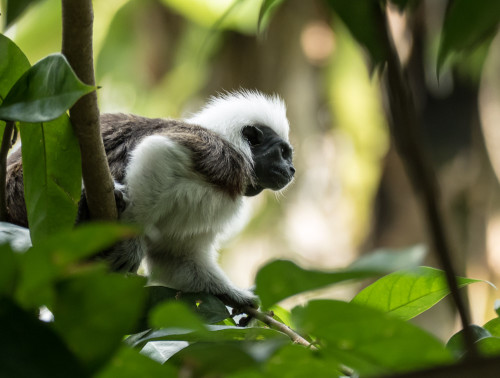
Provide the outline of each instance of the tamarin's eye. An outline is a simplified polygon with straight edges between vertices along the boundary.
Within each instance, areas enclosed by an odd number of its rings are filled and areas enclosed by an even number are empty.
[[[252,147],[253,146],[260,144],[262,141],[263,136],[263,132],[258,128],[254,126],[247,126],[243,128],[242,133],[244,137],[249,143]]]
[[[284,159],[286,159],[291,158],[292,154],[292,150],[289,145],[283,143],[281,146],[281,154]]]

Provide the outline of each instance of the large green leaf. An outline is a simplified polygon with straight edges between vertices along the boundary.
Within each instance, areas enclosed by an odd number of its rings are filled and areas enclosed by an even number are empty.
[[[4,35],[0,34],[0,103],[1,103],[9,91],[16,82],[30,67],[30,63],[24,54],[17,45]]]
[[[189,345],[188,341],[155,341],[146,344],[140,351],[141,354],[153,360],[162,364],[164,363],[174,355]]]
[[[331,272],[304,269],[289,261],[276,260],[262,267],[257,274],[256,281],[256,292],[260,299],[264,309],[290,296],[306,291],[320,288],[347,280],[362,279],[383,274],[406,267],[418,265],[425,255],[425,249],[419,245],[408,249],[396,251],[386,250],[379,250],[366,255],[347,268]]]
[[[15,38],[16,43],[25,53],[31,62],[36,62],[50,54],[61,49],[62,32],[61,34],[62,23],[61,0],[44,0],[33,2],[15,22]]]
[[[87,376],[76,358],[68,349],[60,337],[46,324],[40,321],[31,314],[24,311],[9,299],[0,296],[0,332],[2,339],[0,346],[0,377],[31,377],[50,378],[83,377]]]
[[[64,113],[82,96],[95,90],[95,87],[84,84],[78,79],[64,56],[60,54],[53,54],[41,60],[23,74],[9,91],[0,107],[0,119],[27,122],[44,122],[54,120]]]
[[[230,315],[226,307],[222,301],[213,295],[206,293],[183,293],[178,290],[162,286],[149,286],[145,288],[147,295],[146,311],[148,311],[160,303],[171,300],[181,301],[186,304],[207,323],[216,323],[229,317]]]
[[[19,273],[19,266],[18,262],[14,253],[8,244],[3,244],[5,245],[0,245],[0,296],[9,296],[13,294],[17,281]]]
[[[496,32],[498,24],[500,21],[500,1],[482,0],[471,1],[469,0],[455,0],[449,8],[445,18],[442,33],[437,62],[437,69],[438,75],[445,62],[450,55],[454,53],[458,53],[473,49],[479,46],[481,42],[490,37]]]
[[[446,346],[453,354],[457,359],[461,358],[467,351],[465,347],[464,339],[463,338],[464,330],[462,329],[451,337],[447,343]],[[469,328],[470,333],[475,343],[476,343],[482,339],[487,338],[492,336],[490,332],[484,328],[476,325],[470,325]]]
[[[492,319],[485,324],[484,324],[483,328],[487,330],[491,335],[496,337],[500,337],[500,318],[497,317],[497,318]]]
[[[275,10],[284,0],[264,0],[261,5],[259,12],[258,21],[258,30],[261,30],[262,24],[265,18],[269,18],[271,15]]]
[[[23,74],[26,71],[30,68],[30,63],[24,54],[17,45],[4,35],[0,34],[0,105],[9,91],[15,83]],[[4,131],[5,122],[0,119],[0,144],[2,140]]]
[[[482,354],[486,356],[496,356],[500,355],[500,337],[489,336],[491,337],[486,337],[481,339],[476,342],[476,344],[478,348],[481,353]]]
[[[150,330],[129,336],[125,342],[130,345],[137,348],[141,348],[149,342],[154,341],[178,341],[201,342],[216,342],[240,340],[257,340],[270,339],[289,340],[287,336],[280,332],[269,328],[255,327],[241,327],[233,326],[207,325],[206,328],[195,331],[193,329],[173,327],[169,328],[164,328],[157,330]],[[177,321],[171,324],[178,325]]]
[[[144,6],[144,2],[140,0],[133,0],[125,3],[114,15],[96,60],[96,75],[98,82],[112,78],[130,84],[137,88],[143,88],[148,81],[148,88],[150,88],[150,83],[142,71],[136,69],[147,64],[147,46],[143,42],[146,37],[142,28],[131,28],[131,24],[137,21],[138,16],[146,17],[147,10]],[[115,64],[118,60],[120,64]]]
[[[7,1],[5,26],[8,27],[14,22],[16,18],[20,16],[29,5],[38,1],[39,0],[5,0]]]
[[[298,307],[292,310],[292,318],[302,332],[314,335],[323,347],[322,352],[343,364],[354,369],[363,375],[382,375],[422,368],[451,362],[451,356],[442,343],[431,335],[411,324],[376,310],[356,304],[337,301],[310,301],[305,307]]]
[[[155,307],[150,314],[150,323],[152,327],[157,328],[168,327],[190,329],[198,331],[204,331],[205,327],[200,318],[198,317],[183,303],[168,301],[170,302],[163,303]]]
[[[172,364],[191,367],[193,376],[228,376],[242,370],[259,367],[260,363],[270,357],[276,350],[284,345],[282,340],[266,340],[268,341],[241,343],[243,342],[195,343],[183,349],[169,360]]]
[[[388,47],[386,43],[384,16],[382,10],[380,2],[371,0],[357,0],[354,7],[352,0],[328,0],[326,1],[342,20],[358,43],[365,47],[372,59],[374,67],[385,61],[388,55]]]
[[[68,116],[65,114],[53,121],[39,124],[21,124],[20,128],[22,143],[22,152],[24,179],[24,190],[31,237],[35,245],[44,238],[59,231],[72,229],[75,221],[81,193],[81,159],[78,142],[71,126]]]
[[[286,345],[275,353],[267,362],[265,366],[265,377],[281,378],[282,377],[293,377],[297,378],[304,377],[340,377],[345,375],[340,372],[340,365],[331,360],[325,358],[321,358],[322,356],[308,348],[298,345]],[[263,376],[262,373],[256,377]]]
[[[56,287],[56,299],[53,309],[55,319],[54,327],[73,352],[84,364],[89,372],[93,372],[104,364],[114,353],[120,345],[122,338],[132,330],[141,312],[144,296],[143,285],[145,281],[142,277],[134,276],[126,276],[99,271],[88,271],[73,276],[60,282]]]
[[[96,378],[126,378],[149,377],[175,377],[179,376],[175,368],[167,364],[161,365],[142,355],[137,351],[124,346],[119,350],[106,367],[96,374]]]
[[[353,298],[352,302],[365,305],[382,311],[405,320],[410,319],[425,311],[434,305],[450,293],[443,271],[428,267],[420,267],[416,269],[399,271],[381,278],[371,285],[367,287],[359,293]],[[457,280],[460,288],[472,283],[479,282],[484,282],[480,280],[458,277]]]
[[[17,289],[17,299],[26,306],[35,308],[41,305],[50,305],[52,300],[52,285],[56,280],[65,275],[74,268],[74,264],[81,259],[92,255],[112,245],[119,240],[134,235],[134,229],[123,225],[91,223],[79,227],[74,230],[61,232],[43,240],[20,257],[20,265],[21,279]]]

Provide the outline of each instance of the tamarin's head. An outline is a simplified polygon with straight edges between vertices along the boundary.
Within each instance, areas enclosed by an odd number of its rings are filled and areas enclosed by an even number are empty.
[[[252,162],[256,182],[246,189],[245,195],[252,196],[260,193],[263,189],[280,190],[287,186],[292,180],[295,172],[292,162],[293,150],[289,142],[289,124],[286,114],[286,107],[283,101],[277,96],[269,96],[256,91],[243,90],[224,94],[218,97],[213,97],[202,110],[187,120],[187,122],[199,125],[215,132],[231,143]]]

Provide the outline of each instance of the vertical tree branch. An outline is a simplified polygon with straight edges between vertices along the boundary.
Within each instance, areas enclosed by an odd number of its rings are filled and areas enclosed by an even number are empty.
[[[7,214],[6,191],[6,183],[7,161],[7,156],[12,144],[12,137],[15,126],[14,121],[6,121],[6,125],[4,130],[3,137],[0,149],[0,181],[1,185],[0,190],[0,221],[7,221]]]
[[[92,219],[109,220],[117,220],[117,212],[114,197],[114,185],[109,169],[100,130],[100,123],[96,92],[94,91],[80,99],[70,110],[70,118],[81,149],[83,182],[85,186],[88,205]],[[62,50],[76,74],[85,84],[95,85],[92,42],[93,28],[93,17],[92,0],[62,0],[63,35]]]
[[[469,328],[470,320],[468,309],[465,305],[458,288],[455,271],[451,259],[451,249],[446,234],[443,217],[439,205],[439,190],[434,170],[427,160],[420,142],[421,138],[419,134],[420,126],[412,94],[407,82],[403,76],[403,71],[390,32],[386,17],[385,21],[386,37],[386,43],[388,47],[387,67],[384,78],[388,98],[389,116],[389,122],[396,146],[423,207],[430,236],[440,264],[444,271],[451,295],[459,314],[462,324],[465,344],[470,356],[474,357],[478,355],[472,334]]]

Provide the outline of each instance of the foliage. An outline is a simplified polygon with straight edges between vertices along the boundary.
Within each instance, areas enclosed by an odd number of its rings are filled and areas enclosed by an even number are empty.
[[[129,227],[109,224],[94,224],[73,228],[81,182],[79,150],[66,111],[77,99],[95,89],[79,82],[62,55],[52,55],[31,66],[21,50],[5,36],[0,35],[0,120],[17,122],[22,138],[27,209],[33,247],[23,254],[16,253],[7,245],[0,246],[0,332],[3,336],[0,366],[0,376],[96,376],[101,377],[170,376],[179,374],[255,377],[262,376],[279,377],[312,375],[323,376],[341,376],[353,370],[363,376],[398,373],[457,361],[468,352],[464,347],[462,331],[453,336],[446,345],[427,332],[406,321],[430,308],[450,293],[441,270],[419,266],[424,255],[419,247],[393,251],[376,251],[345,268],[333,272],[306,270],[289,261],[273,261],[257,273],[256,290],[265,309],[295,295],[333,285],[383,276],[360,292],[349,302],[333,300],[312,301],[288,311],[275,307],[278,315],[316,346],[309,348],[291,344],[285,334],[253,320],[250,327],[235,326],[234,317],[218,298],[202,293],[182,293],[165,287],[146,287],[144,278],[107,273],[104,266],[89,262],[88,258],[119,240],[135,236],[137,231]],[[498,5],[483,1],[475,2],[457,1],[449,9],[445,20],[437,67],[438,71],[451,54],[475,47],[497,26],[500,18]],[[388,44],[383,5],[385,1],[362,0],[355,7],[345,0],[326,0],[360,44],[366,48],[374,66],[382,66],[387,59]],[[494,318],[482,326],[471,326],[479,351],[487,356],[500,354],[500,318]],[[9,1],[7,9],[7,24],[11,24],[32,1]],[[282,2],[265,0],[262,4],[258,25]],[[41,306],[47,307],[55,319],[45,323],[37,315]],[[410,0],[392,0],[403,11],[408,11]],[[481,280],[458,278],[459,288]]]
[[[1,103],[0,108],[0,120],[21,121],[19,125],[23,146],[23,163],[25,192],[32,240],[36,243],[45,236],[64,229],[70,229],[75,218],[81,189],[81,164],[78,143],[72,131],[66,111],[81,96],[95,89],[80,82],[71,69],[65,58],[59,54],[49,56],[31,67],[26,57],[14,43],[2,35],[0,39],[0,51],[6,55],[2,61],[6,63],[1,70],[3,75],[0,84]]]
[[[408,320],[429,309],[447,295],[448,291],[448,287],[442,272],[436,269],[427,267],[420,267],[416,269],[403,270],[392,273],[380,279],[375,283],[364,289],[353,298],[352,302],[361,304],[378,309],[404,320]],[[457,279],[459,288],[480,281],[471,279],[459,277]],[[380,297],[384,293],[389,293],[387,301],[380,301]]]
[[[20,255],[14,253],[7,246],[3,247],[0,266],[4,272],[18,272],[12,276],[2,274],[2,316],[17,321],[16,329],[37,328],[52,348],[39,348],[41,353],[30,368],[43,370],[42,360],[54,375],[63,374],[67,369],[106,376],[117,369],[140,371],[142,364],[145,371],[156,371],[155,375],[187,366],[198,372],[235,373],[245,371],[249,374],[275,371],[279,359],[282,376],[293,374],[293,367],[300,363],[318,370],[337,369],[348,366],[366,375],[396,372],[450,362],[451,355],[442,343],[426,332],[395,317],[389,309],[374,309],[361,304],[327,300],[310,302],[306,307],[299,306],[292,310],[291,325],[315,340],[322,353],[299,347],[290,349],[288,338],[280,332],[257,324],[245,328],[228,325],[208,325],[230,316],[219,300],[206,294],[182,294],[167,288],[153,287],[143,288],[143,279],[107,273],[100,265],[81,265],[80,259],[123,237],[133,234],[132,229],[109,225],[88,225],[49,239]],[[9,331],[11,322],[2,321],[6,345],[22,347],[20,339],[35,349],[37,344]],[[155,360],[166,364],[163,369],[156,368],[146,359],[142,359],[120,346],[121,336],[132,332],[136,332],[125,340],[126,344]],[[422,268],[412,271],[398,270],[398,279],[413,279],[428,280],[429,269]],[[45,304],[54,315],[54,321],[47,324],[36,319],[32,311]],[[388,303],[391,298],[391,290],[374,290],[371,298],[381,303]],[[68,354],[65,363],[57,367],[52,366],[53,350],[60,350],[59,355]],[[408,266],[415,264],[411,251],[399,251],[391,253],[405,258]],[[433,294],[434,286],[422,284],[418,292],[425,297]],[[372,259],[372,275],[379,275],[380,264],[381,259]],[[414,312],[412,300],[399,307]],[[485,326],[490,335],[496,334],[494,323]],[[364,262],[364,275],[356,278],[367,278],[370,265]],[[331,284],[335,284],[335,273],[320,272],[333,278]],[[145,326],[140,321],[145,315],[149,319]],[[447,288],[440,288],[441,295],[448,294]],[[274,283],[280,281],[281,275],[274,275]],[[364,290],[381,285],[377,281]],[[232,358],[216,359],[217,354]],[[389,261],[391,252],[385,252],[385,258]],[[258,290],[265,292],[266,288],[258,285]],[[81,240],[95,240],[89,244]],[[12,362],[1,366],[15,366]],[[465,285],[476,281],[466,280]]]

